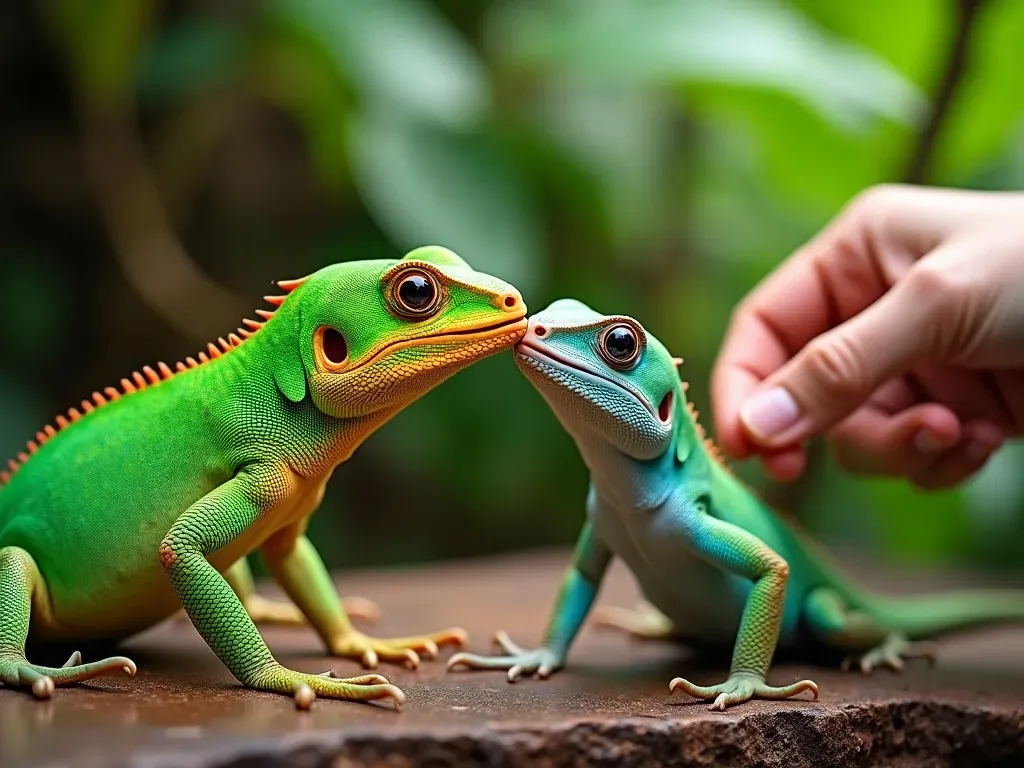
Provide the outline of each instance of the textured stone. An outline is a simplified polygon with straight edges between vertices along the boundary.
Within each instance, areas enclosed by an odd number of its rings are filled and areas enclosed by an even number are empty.
[[[241,690],[186,621],[174,620],[132,640],[123,650],[140,665],[137,678],[104,677],[86,686],[58,690],[51,702],[37,702],[25,694],[0,690],[0,766],[329,766],[718,766],[1024,766],[1024,628],[1009,627],[972,632],[942,640],[938,668],[911,662],[903,676],[882,671],[868,677],[827,667],[779,662],[769,679],[778,684],[809,676],[821,685],[821,701],[751,702],[718,714],[685,695],[668,695],[670,678],[684,674],[699,683],[719,682],[728,661],[691,659],[684,650],[660,643],[631,642],[615,632],[584,629],[567,669],[546,682],[527,678],[509,686],[501,672],[444,672],[443,661],[425,662],[418,672],[383,666],[380,671],[406,691],[409,700],[400,714],[385,706],[318,700],[309,712],[296,711],[290,698]],[[406,570],[339,575],[341,593],[376,599],[385,613],[374,634],[398,636],[462,623],[470,632],[472,650],[487,651],[492,631],[503,627],[525,646],[540,639],[567,555],[546,553]],[[356,663],[326,658],[310,629],[262,629],[281,663],[306,671],[358,675]],[[601,602],[631,605],[637,594],[629,576],[616,565],[601,595]],[[939,588],[942,580],[921,573],[911,581],[875,571],[872,580],[893,589]]]

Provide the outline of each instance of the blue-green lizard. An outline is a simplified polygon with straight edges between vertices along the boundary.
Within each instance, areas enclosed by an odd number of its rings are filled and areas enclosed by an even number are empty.
[[[903,658],[931,653],[918,640],[949,630],[990,621],[1024,618],[1024,596],[1016,592],[968,592],[907,599],[873,594],[847,580],[816,545],[776,514],[727,468],[700,427],[676,368],[681,362],[630,316],[603,316],[576,300],[563,299],[531,318],[525,337],[516,346],[517,364],[546,400],[576,443],[591,477],[584,524],[540,649],[524,651],[500,631],[495,638],[506,654],[495,658],[459,652],[450,659],[448,668],[507,669],[510,683],[525,673],[546,677],[565,664],[567,652],[590,611],[611,558],[618,556],[630,567],[651,607],[639,614],[620,613],[613,621],[644,637],[673,637],[698,647],[733,645],[731,672],[725,683],[704,687],[676,677],[668,686],[710,700],[716,710],[754,698],[784,699],[809,690],[817,699],[818,687],[811,679],[780,687],[767,685],[766,676],[777,645],[798,650],[832,649],[857,655],[865,673],[879,664],[901,669]]]

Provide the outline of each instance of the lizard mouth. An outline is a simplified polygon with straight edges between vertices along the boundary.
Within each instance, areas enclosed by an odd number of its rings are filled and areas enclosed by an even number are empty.
[[[552,350],[535,345],[524,339],[516,344],[515,350],[518,356],[526,360],[548,365],[557,368],[572,370],[576,375],[610,385],[633,398],[651,415],[653,419],[664,426],[665,422],[640,392],[626,382],[617,380],[581,361],[571,359]]]
[[[343,372],[350,373],[372,364],[386,355],[399,350],[432,344],[455,343],[472,343],[487,340],[505,335],[513,336],[513,341],[522,338],[528,328],[525,312],[521,315],[488,325],[454,330],[396,341],[386,345],[378,350],[370,357]]]

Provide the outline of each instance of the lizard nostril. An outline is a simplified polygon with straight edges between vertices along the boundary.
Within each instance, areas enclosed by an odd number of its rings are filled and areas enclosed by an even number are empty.
[[[546,336],[548,332],[545,326],[539,325],[535,327],[534,333],[538,338],[542,338]]]

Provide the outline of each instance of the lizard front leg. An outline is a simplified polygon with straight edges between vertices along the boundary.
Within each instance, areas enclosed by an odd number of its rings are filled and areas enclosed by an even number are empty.
[[[256,624],[295,626],[304,626],[308,624],[303,613],[293,602],[266,598],[256,591],[251,569],[246,559],[242,557],[224,573],[224,577],[242,602],[250,616]],[[349,617],[373,623],[379,619],[380,609],[374,602],[362,597],[347,597],[342,599],[343,608]]]
[[[316,695],[353,700],[392,699],[397,707],[404,703],[405,695],[380,675],[368,675],[347,680],[334,678],[331,673],[316,675],[286,669],[275,660],[235,592],[207,558],[240,536],[268,510],[287,495],[291,477],[289,472],[274,467],[254,466],[244,468],[231,479],[196,502],[181,515],[163,539],[159,549],[160,560],[176,593],[197,630],[215,653],[239,681],[251,688],[294,695],[298,707],[308,707]]]
[[[450,645],[463,646],[466,641],[466,631],[460,628],[451,628],[426,635],[400,638],[378,639],[369,637],[353,628],[328,572],[315,548],[305,535],[306,524],[305,520],[277,532],[263,545],[262,552],[274,577],[315,629],[333,655],[359,660],[365,668],[376,669],[379,660],[404,663],[411,668],[419,667],[420,654],[431,658],[438,654],[439,646]]]
[[[786,699],[809,689],[817,699],[818,687],[813,681],[805,680],[783,687],[768,686],[765,680],[779,637],[788,572],[788,563],[757,537],[742,528],[710,516],[703,504],[699,503],[683,512],[683,519],[693,547],[698,556],[731,573],[750,579],[754,583],[745,604],[735,644],[729,679],[724,683],[708,687],[698,686],[682,678],[674,678],[669,685],[670,693],[679,688],[698,698],[715,699],[711,709],[720,709],[755,698]]]
[[[462,664],[471,669],[508,669],[507,679],[511,684],[524,674],[536,674],[541,678],[546,678],[564,665],[568,650],[587,616],[613,554],[596,535],[589,521],[583,528],[578,538],[572,563],[566,572],[540,648],[532,651],[523,649],[514,643],[503,630],[496,633],[495,642],[506,655],[493,657],[464,653],[454,654],[448,664],[449,671]]]

